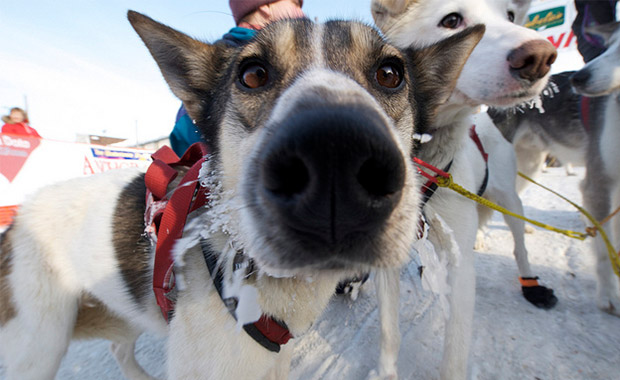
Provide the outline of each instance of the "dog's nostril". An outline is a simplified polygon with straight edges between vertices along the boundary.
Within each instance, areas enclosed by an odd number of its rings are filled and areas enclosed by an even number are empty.
[[[357,180],[362,187],[372,196],[381,197],[393,194],[402,189],[404,181],[401,168],[396,165],[391,166],[375,158],[370,158],[363,163],[357,174]]]
[[[310,179],[307,167],[301,159],[297,157],[288,157],[290,158],[273,159],[268,164],[263,167],[263,183],[266,189],[277,195],[291,197],[304,191],[309,183]]]
[[[550,66],[554,63],[557,58],[557,51],[554,52],[554,53],[550,55],[546,63],[549,67]]]
[[[551,65],[557,57],[557,52],[551,43],[545,40],[530,41],[511,51],[507,58],[511,69],[522,79],[533,81],[543,78],[550,71]]]

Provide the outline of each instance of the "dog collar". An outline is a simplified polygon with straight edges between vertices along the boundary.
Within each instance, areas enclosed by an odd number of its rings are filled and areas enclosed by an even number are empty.
[[[293,337],[285,323],[263,314],[256,322],[244,324],[243,329],[258,343],[270,351],[279,353],[281,345],[285,344]],[[225,297],[223,288],[224,278],[224,265],[218,265],[217,259],[217,255],[210,246],[206,239],[201,239],[200,243],[203,255],[214,285],[223,302],[232,316],[237,319],[236,311],[239,301],[237,297]],[[248,258],[242,251],[237,251],[232,262],[232,269],[233,273],[245,269],[244,279],[248,279],[255,271],[255,266],[253,260]]]
[[[182,237],[188,214],[206,205],[208,189],[200,184],[199,173],[208,153],[205,144],[195,142],[185,153],[181,159],[166,145],[152,155],[153,161],[145,174],[146,196],[145,225],[147,233],[156,244],[153,274],[153,290],[158,304],[166,321],[170,321],[174,314],[174,293],[175,287],[174,262],[172,251],[175,242]],[[284,323],[262,314],[257,321],[243,325],[244,330],[257,342],[272,352],[280,352],[280,345],[285,344],[293,337]],[[235,297],[223,298],[223,271],[221,266],[217,267],[217,257],[208,245],[207,241],[203,239],[200,244],[210,274],[218,293],[231,314],[237,320],[236,311],[239,300]],[[233,259],[233,273],[245,267],[247,279],[254,271],[254,262],[239,251]],[[181,172],[187,169],[187,172],[168,198],[169,186]]]

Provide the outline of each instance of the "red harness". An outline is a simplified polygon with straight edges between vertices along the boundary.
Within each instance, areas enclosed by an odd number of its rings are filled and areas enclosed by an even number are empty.
[[[169,147],[164,146],[152,155],[153,161],[145,174],[145,183],[147,188],[146,197],[145,223],[152,239],[156,242],[155,258],[153,274],[153,289],[158,304],[166,321],[169,322],[174,312],[174,302],[169,295],[175,288],[174,267],[174,259],[172,255],[172,249],[177,239],[181,238],[187,217],[190,213],[204,206],[207,200],[208,189],[199,183],[199,172],[208,154],[206,145],[195,142],[180,159]],[[288,329],[269,316],[262,315],[258,321],[244,326],[245,330],[260,344],[271,351],[279,352],[281,344],[286,344],[292,337]],[[178,175],[180,169],[188,169],[187,172],[180,182],[172,191],[171,197],[168,193],[168,188]]]
[[[422,200],[422,207],[426,204],[438,188],[437,177],[440,176],[446,178],[450,175],[448,173],[454,160],[450,161],[443,170],[441,170],[427,163],[416,157],[413,158],[414,163],[418,165],[418,173],[425,177],[428,180],[421,186]],[[475,129],[476,125],[471,125],[469,132],[469,136],[476,145],[483,158],[485,165],[485,176],[482,183],[477,192],[477,195],[481,196],[487,188],[489,174],[488,165],[488,156],[478,135]],[[425,167],[436,173],[436,176],[432,176],[421,169],[420,166]]]
[[[145,221],[148,229],[156,242],[156,249],[153,278],[153,288],[157,302],[161,309],[165,319],[169,321],[173,311],[174,305],[168,294],[174,289],[174,281],[172,249],[174,244],[182,235],[188,214],[205,205],[208,189],[199,185],[198,178],[199,172],[207,154],[206,146],[202,144],[194,144],[185,153],[181,159],[168,147],[164,146],[152,155],[153,162],[149,167],[145,175],[146,193],[146,204]],[[168,197],[168,188],[170,184],[179,174],[178,169],[188,168],[189,169],[170,197]]]

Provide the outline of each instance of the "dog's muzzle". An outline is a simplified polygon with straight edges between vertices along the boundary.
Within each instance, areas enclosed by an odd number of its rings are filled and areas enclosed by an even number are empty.
[[[312,251],[316,254],[341,253],[351,251],[360,240],[366,241],[381,231],[385,223],[400,200],[405,181],[406,170],[403,156],[381,116],[373,111],[350,106],[328,107],[303,110],[296,112],[275,128],[258,157],[258,205],[275,217],[276,223],[306,251]]]

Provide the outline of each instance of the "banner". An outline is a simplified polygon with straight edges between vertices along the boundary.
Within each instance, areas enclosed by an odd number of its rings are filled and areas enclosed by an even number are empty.
[[[572,23],[576,16],[576,11],[573,0],[534,0],[528,12],[528,19],[525,24],[526,27],[536,30],[542,35],[546,37],[562,55],[563,50],[576,50],[576,39],[571,29]]]
[[[0,134],[0,228],[10,223],[11,219],[17,208],[28,196],[41,187],[60,181],[76,177],[89,175],[115,169],[134,167],[146,169],[151,161],[150,155],[152,151],[147,150],[64,142],[31,137],[5,134]]]

